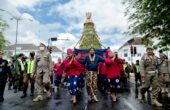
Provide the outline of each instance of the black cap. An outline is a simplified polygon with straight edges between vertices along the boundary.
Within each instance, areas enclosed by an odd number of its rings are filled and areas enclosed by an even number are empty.
[[[21,53],[20,52],[19,57],[24,56],[24,55],[25,54]]]
[[[163,53],[163,51],[161,50],[159,50],[159,53]]]

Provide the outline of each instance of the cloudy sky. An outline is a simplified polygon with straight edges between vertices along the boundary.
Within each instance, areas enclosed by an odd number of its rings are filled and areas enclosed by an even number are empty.
[[[92,19],[95,24],[96,31],[100,38],[102,43],[106,46],[110,46],[113,49],[117,49],[131,37],[122,34],[127,28],[127,20],[124,14],[125,6],[121,5],[121,0],[0,0],[0,8],[8,11],[16,17],[20,16],[23,12],[27,12],[21,17],[25,19],[19,22],[18,43],[33,43],[37,45],[41,42],[47,43],[48,38],[53,37],[57,37],[60,39],[64,39],[68,38],[70,41],[61,41],[53,42],[53,45],[57,45],[60,49],[63,47],[67,48],[72,47],[76,44],[81,37],[81,34],[83,30],[83,24],[86,19],[85,12],[92,12]],[[15,44],[16,20],[10,20],[11,16],[8,13],[0,11],[0,16],[7,21],[10,27],[5,32],[5,38],[11,42],[11,44]],[[32,19],[34,21],[29,21],[28,19]]]

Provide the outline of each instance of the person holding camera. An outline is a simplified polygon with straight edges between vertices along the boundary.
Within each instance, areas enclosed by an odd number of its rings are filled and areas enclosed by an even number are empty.
[[[4,101],[4,97],[3,94],[4,96],[5,86],[7,81],[8,75],[11,80],[12,75],[11,74],[10,67],[8,65],[8,61],[4,59],[3,58],[3,54],[4,53],[0,52],[0,102],[3,102]]]

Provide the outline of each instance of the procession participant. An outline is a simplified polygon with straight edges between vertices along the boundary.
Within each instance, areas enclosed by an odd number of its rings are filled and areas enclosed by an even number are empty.
[[[90,97],[90,100],[88,101],[93,102],[93,101],[97,102],[99,101],[96,96],[97,94],[97,82],[98,66],[99,62],[104,62],[105,60],[99,56],[95,54],[95,47],[94,49],[93,47],[89,49],[89,55],[86,56],[83,60],[84,61],[79,60],[79,63],[84,64],[84,65],[87,64],[86,67],[87,71],[86,76],[86,86],[87,92]]]
[[[116,54],[113,54],[111,50],[108,50],[107,52],[108,58],[105,59],[106,66],[106,70],[108,71],[106,71],[109,84],[110,91],[113,99],[112,98],[112,102],[116,102],[118,99],[117,93],[119,92],[120,86],[120,68],[119,63],[118,65],[119,60],[120,59],[116,58]]]
[[[35,77],[36,77],[35,81],[37,92],[38,90],[38,96],[34,99],[32,100],[35,102],[42,101],[43,99],[42,95],[43,93],[44,87],[47,90],[46,95],[47,93],[47,98],[50,98],[51,94],[50,89],[50,77],[52,74],[52,61],[51,56],[49,52],[47,52],[47,47],[44,45],[46,44],[40,43],[40,48],[39,46],[40,50],[39,53],[35,56],[34,63],[34,65],[32,73],[32,78]]]
[[[165,94],[167,95],[168,93],[168,89],[170,81],[170,76],[169,78],[170,74],[170,68],[168,66],[170,65],[168,61],[168,58],[162,51],[161,49],[159,52],[160,59],[158,61],[158,65],[159,77],[161,81],[159,82],[161,82],[160,87],[161,85],[162,94],[166,93]]]
[[[127,81],[128,75],[125,71],[123,65],[125,62],[125,60],[118,57],[118,52],[114,52],[115,55],[118,60],[118,62],[120,70],[120,84],[122,82],[123,83],[123,87],[126,87],[127,85]]]
[[[13,60],[11,60],[8,65],[10,67],[11,75],[12,75],[11,80],[9,80],[8,86],[8,90],[11,90],[12,85],[14,89],[15,79],[15,70],[14,65],[15,61]]]
[[[128,75],[125,70],[127,66],[126,61],[125,63],[125,59],[123,59],[123,63],[121,65],[120,63],[121,71],[120,76],[121,74],[120,80],[122,85],[120,86],[123,88],[127,87],[128,81],[127,82]]]
[[[8,65],[8,61],[4,59],[3,58],[3,54],[0,50],[0,102],[3,102],[4,101],[4,97],[3,94],[4,96],[5,87],[7,80],[8,75],[10,79],[12,76],[11,77],[11,72],[9,66]]]
[[[125,61],[125,60],[118,57],[118,52],[114,52],[115,56],[118,60],[118,62],[120,70],[120,76],[122,74],[127,77],[128,77],[128,75],[125,71],[123,65]]]
[[[70,70],[67,68],[66,70],[66,64],[70,62],[71,60],[70,56],[71,57],[72,56],[71,53],[73,54],[73,51],[71,49],[67,49],[67,56],[64,60],[60,67],[64,70],[63,71],[61,82],[65,87],[67,83],[67,79],[68,77],[66,73],[68,73],[66,72]]]
[[[100,62],[98,66],[98,68],[99,80],[98,78],[99,86],[100,86],[102,91],[105,93],[108,91],[106,91],[108,87],[108,81],[107,77],[106,73],[107,75],[106,70],[106,66],[105,62]],[[104,53],[103,56],[104,59],[106,59],[106,53]]]
[[[18,61],[14,59],[13,62],[14,63],[13,66],[14,64],[13,69],[14,69],[12,74],[15,74],[13,75],[14,77],[13,76],[14,81],[13,86],[14,89],[14,93],[17,93],[18,85],[18,80],[17,67],[16,68],[17,64],[16,62]]]
[[[58,61],[53,67],[54,72],[55,76],[54,80],[55,92],[58,90],[61,83],[61,80],[63,72],[63,69],[64,68],[60,67],[62,63],[61,60],[60,56],[58,59]]]
[[[125,69],[128,67],[127,62],[124,61],[123,66],[124,71],[127,75],[129,73],[126,73],[128,69]]]
[[[31,87],[31,92],[30,96],[33,96],[34,94],[34,87],[35,79],[31,77],[32,72],[34,65],[34,60],[35,52],[30,52],[30,59],[27,61],[26,66],[26,72],[23,76],[23,96],[22,94],[21,98],[25,98],[27,95],[27,91],[29,83],[30,81]]]
[[[78,78],[78,83],[79,93],[82,93],[82,89],[85,85],[85,65],[80,64],[78,68],[79,70],[79,74],[80,74]],[[78,53],[78,55],[76,56],[79,60],[81,57],[81,53]]]
[[[133,70],[135,77],[135,78],[136,85],[139,79],[140,85],[142,84],[141,76],[139,68],[139,60],[136,60],[136,64],[133,66]]]
[[[80,63],[79,65],[78,58],[77,60],[75,54],[74,56],[72,51],[73,50],[69,49],[67,51],[68,57],[69,55],[70,62],[68,62],[65,66],[65,67],[67,71],[68,81],[67,79],[68,85],[68,89],[70,93],[72,95],[71,102],[72,100],[73,104],[76,104],[77,103],[76,96],[78,92],[78,88],[77,84],[78,82],[78,78],[80,74],[79,73],[79,69]]]
[[[53,90],[54,90],[54,81],[55,77],[54,79],[55,75],[55,73],[54,75],[55,71],[53,69],[52,74],[50,77],[50,83],[51,81],[50,85]],[[55,63],[56,62],[52,61],[52,67],[54,67]]]
[[[144,78],[144,81],[141,88],[140,93],[138,98],[141,100],[142,100],[145,93],[150,87],[151,85],[152,87],[152,105],[156,105],[158,107],[162,107],[162,103],[161,105],[157,100],[157,98],[159,90],[159,83],[158,79],[157,66],[157,57],[153,54],[153,50],[155,50],[151,47],[147,47],[146,51],[147,53],[148,54],[144,54],[144,55],[141,59],[140,63],[140,67],[141,77]]]
[[[130,76],[131,68],[130,63],[129,65],[127,61],[124,69],[126,71],[124,72],[128,75],[127,79],[128,77],[128,81],[130,81]]]
[[[22,89],[23,83],[23,75],[26,71],[25,72],[26,69],[25,68],[24,55],[22,52],[20,55],[19,53],[19,57],[16,61],[16,65],[15,63],[16,67],[16,74],[17,72],[16,81],[17,79],[16,83],[17,87],[15,87],[15,91],[14,92],[16,93],[18,88],[19,91],[22,91],[23,87]]]

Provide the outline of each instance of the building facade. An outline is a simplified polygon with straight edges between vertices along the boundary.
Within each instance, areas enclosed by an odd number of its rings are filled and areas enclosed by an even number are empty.
[[[146,54],[146,46],[142,44],[141,39],[141,37],[135,37],[131,39],[121,46],[118,51],[119,53],[119,57],[123,59],[126,59],[124,60],[130,64],[135,63],[136,63],[136,60],[140,60],[143,55]],[[136,47],[136,53],[135,55],[131,55],[131,45],[133,48]],[[154,49],[154,53],[158,58],[159,56],[159,49],[155,50]],[[170,52],[168,51],[167,52],[163,52],[168,56],[169,59],[170,57]]]
[[[36,55],[39,50],[39,46],[37,46],[33,44],[17,44],[16,50],[16,54],[18,54],[22,53],[26,56],[29,57],[30,52],[34,51]],[[55,46],[52,46],[52,54],[51,52],[52,60],[55,62],[57,62],[58,57],[65,58],[65,56],[64,52],[60,50],[60,49]],[[15,45],[9,45],[11,46],[7,46],[7,47],[3,49],[8,55],[13,56],[15,55]]]

